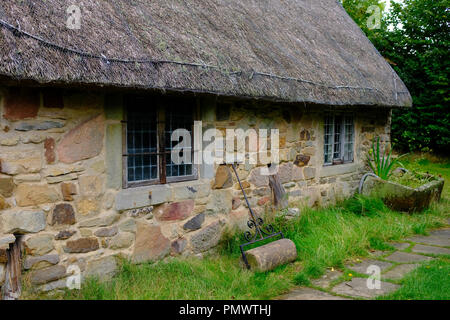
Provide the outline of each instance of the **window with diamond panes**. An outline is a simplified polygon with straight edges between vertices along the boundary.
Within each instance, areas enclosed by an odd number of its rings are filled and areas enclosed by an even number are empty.
[[[326,165],[339,164],[353,161],[354,157],[354,121],[352,115],[347,115],[334,114],[325,116],[324,125],[324,162]]]
[[[127,99],[127,106],[124,135],[125,140],[124,149],[124,187],[128,187],[189,180],[196,179],[196,172],[192,163],[193,157],[193,148],[179,148],[179,153],[182,157],[183,152],[191,152],[191,163],[174,164],[171,158],[172,152],[182,140],[172,141],[172,134],[175,129],[186,129],[193,138],[194,110],[189,100],[185,101],[180,99],[165,99],[157,102],[149,98],[141,98],[133,97]]]

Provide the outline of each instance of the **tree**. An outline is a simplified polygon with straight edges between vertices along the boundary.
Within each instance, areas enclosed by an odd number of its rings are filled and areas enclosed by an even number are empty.
[[[432,150],[442,153],[448,153],[450,142],[450,130],[449,126],[450,118],[448,84],[450,66],[449,53],[450,44],[449,33],[449,0],[405,0],[401,3],[392,3],[392,9],[382,18],[381,28],[377,30],[368,30],[359,11],[355,9],[360,1],[344,0],[344,6],[351,16],[363,29],[382,55],[387,59],[405,83],[413,98],[413,108],[406,110],[394,110],[392,122],[392,136],[395,148],[403,150]]]
[[[378,19],[382,17],[382,13],[385,8],[385,4],[383,0],[340,0],[343,6],[347,12],[363,31],[370,37],[371,34],[376,32],[381,27],[378,23]],[[382,18],[379,22],[382,23]]]

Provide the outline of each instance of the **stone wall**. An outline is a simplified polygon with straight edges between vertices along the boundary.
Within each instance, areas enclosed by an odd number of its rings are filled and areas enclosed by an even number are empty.
[[[226,227],[245,228],[248,212],[235,177],[225,168],[220,166],[202,165],[199,169],[199,179],[195,181],[122,189],[122,139],[123,99],[120,94],[92,93],[88,91],[60,91],[49,89],[21,89],[1,88],[0,96],[0,286],[4,279],[5,255],[8,245],[20,236],[23,242],[25,255],[23,266],[32,285],[46,291],[66,286],[66,279],[75,264],[81,271],[83,276],[111,277],[117,269],[117,256],[129,259],[137,263],[160,260],[168,256],[201,254],[217,245]],[[236,102],[201,96],[198,100],[204,129],[214,127],[224,132],[228,128],[278,128],[280,132],[280,179],[292,203],[303,202],[307,205],[324,205],[353,193],[364,170],[365,153],[375,135],[381,135],[384,140],[389,139],[389,112],[355,112],[356,154],[354,163],[327,167],[323,166],[323,122],[324,110],[318,107],[280,106],[258,102]],[[272,202],[268,178],[259,173],[260,168],[254,165],[241,165],[238,170],[252,206],[260,213]]]

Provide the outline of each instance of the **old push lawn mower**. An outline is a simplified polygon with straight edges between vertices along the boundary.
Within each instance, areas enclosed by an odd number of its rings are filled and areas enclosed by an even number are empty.
[[[262,272],[272,270],[278,266],[294,261],[297,257],[296,245],[290,240],[285,238],[282,232],[276,232],[271,224],[264,226],[264,221],[253,212],[242,184],[237,172],[235,164],[231,164],[231,165],[238,181],[251,216],[246,225],[251,229],[244,234],[244,235],[247,242],[240,245],[241,256],[247,268]],[[245,251],[246,247],[271,239],[277,238],[278,237],[282,237],[280,239],[249,250]],[[250,232],[254,228],[254,233]]]

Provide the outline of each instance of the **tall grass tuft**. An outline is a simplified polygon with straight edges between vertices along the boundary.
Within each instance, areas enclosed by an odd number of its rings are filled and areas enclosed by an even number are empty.
[[[373,172],[375,174],[379,177],[384,180],[388,180],[391,175],[396,167],[401,164],[398,159],[403,156],[396,158],[392,158],[392,148],[387,153],[386,146],[382,152],[381,150],[380,143],[380,139],[378,136],[375,143],[375,139],[372,144],[372,147],[367,156],[367,160],[369,166]]]

